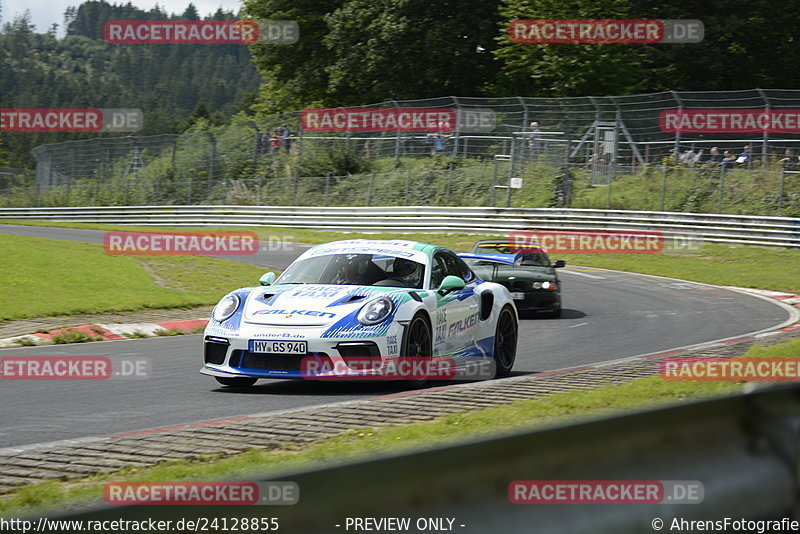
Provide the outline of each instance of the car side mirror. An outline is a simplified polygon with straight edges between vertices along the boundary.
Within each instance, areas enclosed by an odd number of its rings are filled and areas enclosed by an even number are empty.
[[[562,268],[566,266],[566,261],[564,260],[556,260],[553,265],[553,268]]]
[[[267,272],[261,277],[259,281],[261,286],[268,286],[275,282],[276,276],[274,272]]]
[[[443,296],[448,294],[453,291],[463,289],[466,285],[464,280],[457,276],[451,275],[447,275],[442,281],[438,289],[438,293]]]

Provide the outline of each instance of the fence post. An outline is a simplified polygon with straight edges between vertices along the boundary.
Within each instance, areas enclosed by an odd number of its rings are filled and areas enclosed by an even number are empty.
[[[411,170],[410,167],[407,171],[406,176],[405,187],[404,200],[404,204],[408,206],[408,200],[410,183],[411,175]]]
[[[264,173],[260,173],[259,177],[258,198],[258,204],[261,205],[262,203],[263,190],[264,178]]]
[[[191,205],[192,201],[193,191],[193,176],[190,172],[189,177],[188,192],[188,196],[187,205]]]
[[[509,170],[507,186],[507,190],[506,207],[511,207],[511,198],[512,194],[511,181],[514,176],[515,167],[516,149],[516,140],[512,133],[511,140],[510,159],[509,166]]]
[[[40,186],[37,180],[35,187],[35,207],[39,207],[40,203]]]
[[[453,126],[455,133],[452,138],[453,144],[452,154],[454,157],[458,155],[458,149],[460,134],[461,126],[460,122],[461,116],[461,106],[457,96],[453,96],[451,97],[456,107],[456,118],[455,123]]]
[[[325,181],[325,200],[324,205],[327,207],[329,203],[329,198],[330,184],[331,174],[330,172],[326,174]]]
[[[664,164],[662,184],[661,198],[660,207],[660,211],[665,211],[665,198],[667,186],[668,169],[668,165]]]
[[[374,169],[371,173],[367,199],[367,206],[371,206],[372,199],[374,188],[375,176],[375,172]]]
[[[782,211],[783,197],[784,193],[785,177],[785,168],[782,167],[780,173],[780,185],[779,189],[778,210],[778,214],[780,215]]]
[[[211,132],[205,132],[209,137],[211,144],[211,149],[209,167],[208,184],[211,185],[214,180],[215,170],[215,166],[217,155],[217,146],[216,139],[215,135]]]
[[[446,196],[445,200],[446,204],[450,203],[451,188],[452,180],[452,176],[454,168],[453,161],[449,165],[448,169],[446,187]]]
[[[764,128],[762,135],[762,157],[761,166],[762,170],[767,166],[768,150],[769,136],[768,129]],[[757,88],[758,93],[764,101],[765,107],[764,106],[765,115],[769,117],[770,107],[770,102],[763,89]],[[748,168],[752,168],[752,156],[748,161]]]
[[[292,176],[292,206],[296,206],[297,204],[297,198],[298,180],[298,176],[294,174]]]
[[[720,175],[719,195],[718,204],[718,213],[722,213],[723,200],[724,196],[724,187],[726,170],[726,166],[721,164]]]
[[[497,181],[499,170],[499,160],[496,158],[494,158],[494,165],[492,181],[491,190],[491,206],[495,208],[496,196],[496,191]]]

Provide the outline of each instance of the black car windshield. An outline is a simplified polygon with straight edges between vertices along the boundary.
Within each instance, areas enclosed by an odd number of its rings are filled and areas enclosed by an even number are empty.
[[[307,258],[294,263],[276,280],[276,284],[326,284],[397,287],[422,289],[424,280],[424,265],[406,258],[377,254],[333,254]]]
[[[517,253],[517,249],[511,245],[506,243],[479,243],[476,249],[476,253],[490,253],[513,254]],[[523,251],[521,266],[550,266],[550,259],[544,252],[534,253],[526,253]]]

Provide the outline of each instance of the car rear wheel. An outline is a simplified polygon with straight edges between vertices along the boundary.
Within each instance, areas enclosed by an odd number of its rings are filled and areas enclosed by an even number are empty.
[[[501,311],[497,319],[494,346],[495,377],[504,377],[509,375],[515,361],[517,346],[518,325],[514,312],[509,306],[505,306]]]
[[[245,388],[253,386],[257,382],[258,378],[246,377],[217,377],[213,377],[221,384],[228,387],[232,387]]]
[[[406,359],[411,358],[417,362],[422,358],[430,359],[432,356],[432,341],[431,328],[423,314],[419,313],[413,317],[407,328],[402,352],[401,353],[401,359]],[[407,382],[414,387],[419,387],[425,384],[427,380],[423,376],[411,376],[407,377]]]

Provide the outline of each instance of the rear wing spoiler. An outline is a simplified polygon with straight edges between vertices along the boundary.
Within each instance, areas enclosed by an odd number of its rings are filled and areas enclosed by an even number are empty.
[[[493,253],[457,253],[457,256],[463,259],[469,259],[489,262],[497,264],[512,265],[519,265],[523,258],[522,253],[509,254]]]

